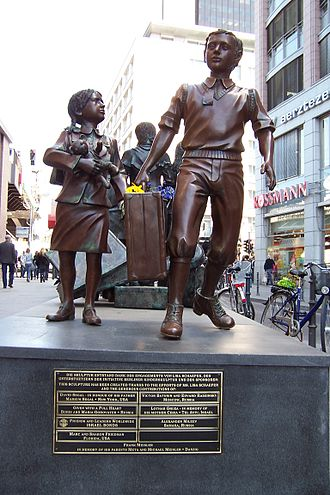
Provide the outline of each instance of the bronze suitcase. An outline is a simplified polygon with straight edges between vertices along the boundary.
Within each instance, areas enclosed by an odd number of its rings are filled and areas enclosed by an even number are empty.
[[[163,201],[159,192],[148,192],[146,193],[126,193],[124,198],[125,208],[125,227],[126,235],[127,265],[128,281],[160,280],[166,278],[166,266],[165,225]]]

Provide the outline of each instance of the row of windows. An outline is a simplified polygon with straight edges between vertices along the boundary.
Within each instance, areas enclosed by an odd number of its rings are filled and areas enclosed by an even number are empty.
[[[132,75],[133,71],[133,58],[132,58],[125,71],[117,86],[111,99],[108,105],[108,111],[111,112],[120,98],[121,98],[122,92],[125,88]],[[127,90],[130,91],[130,89]]]
[[[292,0],[275,18],[270,24],[267,29],[267,37],[268,51],[272,50],[278,43],[282,42],[283,39],[289,36],[292,32],[296,30],[298,25],[302,22],[303,18],[302,7],[302,0]]]
[[[274,19],[269,25],[267,29],[268,55],[268,66],[270,70],[277,66],[299,50],[303,45],[302,25],[303,11],[303,7],[302,0],[292,0]],[[297,59],[290,63],[280,70],[267,82],[268,92],[268,109],[271,109],[292,96],[303,90],[303,57],[299,56]],[[320,76],[321,78],[330,73],[330,35],[328,34],[319,42],[320,64]],[[322,27],[327,27],[330,23],[330,10],[329,8],[330,0],[320,0],[320,14]]]
[[[303,90],[303,57],[300,56],[275,74],[267,83],[268,91],[268,109],[270,110],[282,102],[295,95],[299,92]]]
[[[274,145],[274,166],[277,179],[279,181],[292,177],[301,175],[303,171],[303,136],[302,128],[298,128],[276,139]]]
[[[250,33],[254,33],[254,8],[255,0],[196,0],[195,21],[197,25],[220,27],[224,29]]]
[[[274,148],[274,167],[276,175],[278,181],[279,181],[304,174],[304,155],[303,128],[301,127],[293,130],[275,139]],[[321,167],[322,169],[330,167],[330,115],[320,119],[320,136],[321,158]]]

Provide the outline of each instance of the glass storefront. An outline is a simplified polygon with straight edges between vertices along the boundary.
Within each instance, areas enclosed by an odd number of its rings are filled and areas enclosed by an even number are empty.
[[[327,207],[324,207],[324,255],[324,262],[328,264],[329,263],[330,265],[330,206],[325,206]]]
[[[269,226],[270,230],[269,235],[271,242],[267,253],[275,260],[277,272],[277,277],[285,276],[291,268],[302,268],[304,263],[304,211],[289,214],[274,216],[269,219]]]

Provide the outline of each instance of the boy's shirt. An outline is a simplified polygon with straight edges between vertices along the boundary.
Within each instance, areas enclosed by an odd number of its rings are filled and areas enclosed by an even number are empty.
[[[181,85],[172,100],[168,111],[163,115],[159,124],[159,128],[166,127],[172,129],[176,134],[179,130],[181,119],[184,120],[185,130],[182,145],[185,151],[194,150],[220,150],[240,153],[244,151],[242,140],[245,123],[250,120],[256,137],[259,131],[265,129],[275,130],[274,124],[264,108],[257,91],[239,87],[230,79],[221,80],[225,89],[221,91],[219,100],[214,98],[215,85],[217,80],[213,77],[208,77],[202,84],[190,85]]]

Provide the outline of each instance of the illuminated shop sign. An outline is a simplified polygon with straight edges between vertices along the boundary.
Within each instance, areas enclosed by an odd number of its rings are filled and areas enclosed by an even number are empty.
[[[330,91],[327,90],[322,93],[308,100],[303,102],[303,103],[292,110],[283,115],[279,119],[280,123],[283,124],[289,121],[306,112],[316,106],[328,100],[330,96]]]
[[[254,208],[261,208],[278,204],[280,204],[296,199],[307,196],[307,184],[308,183],[304,182],[284,188],[279,190],[273,191],[259,195],[254,197]]]

